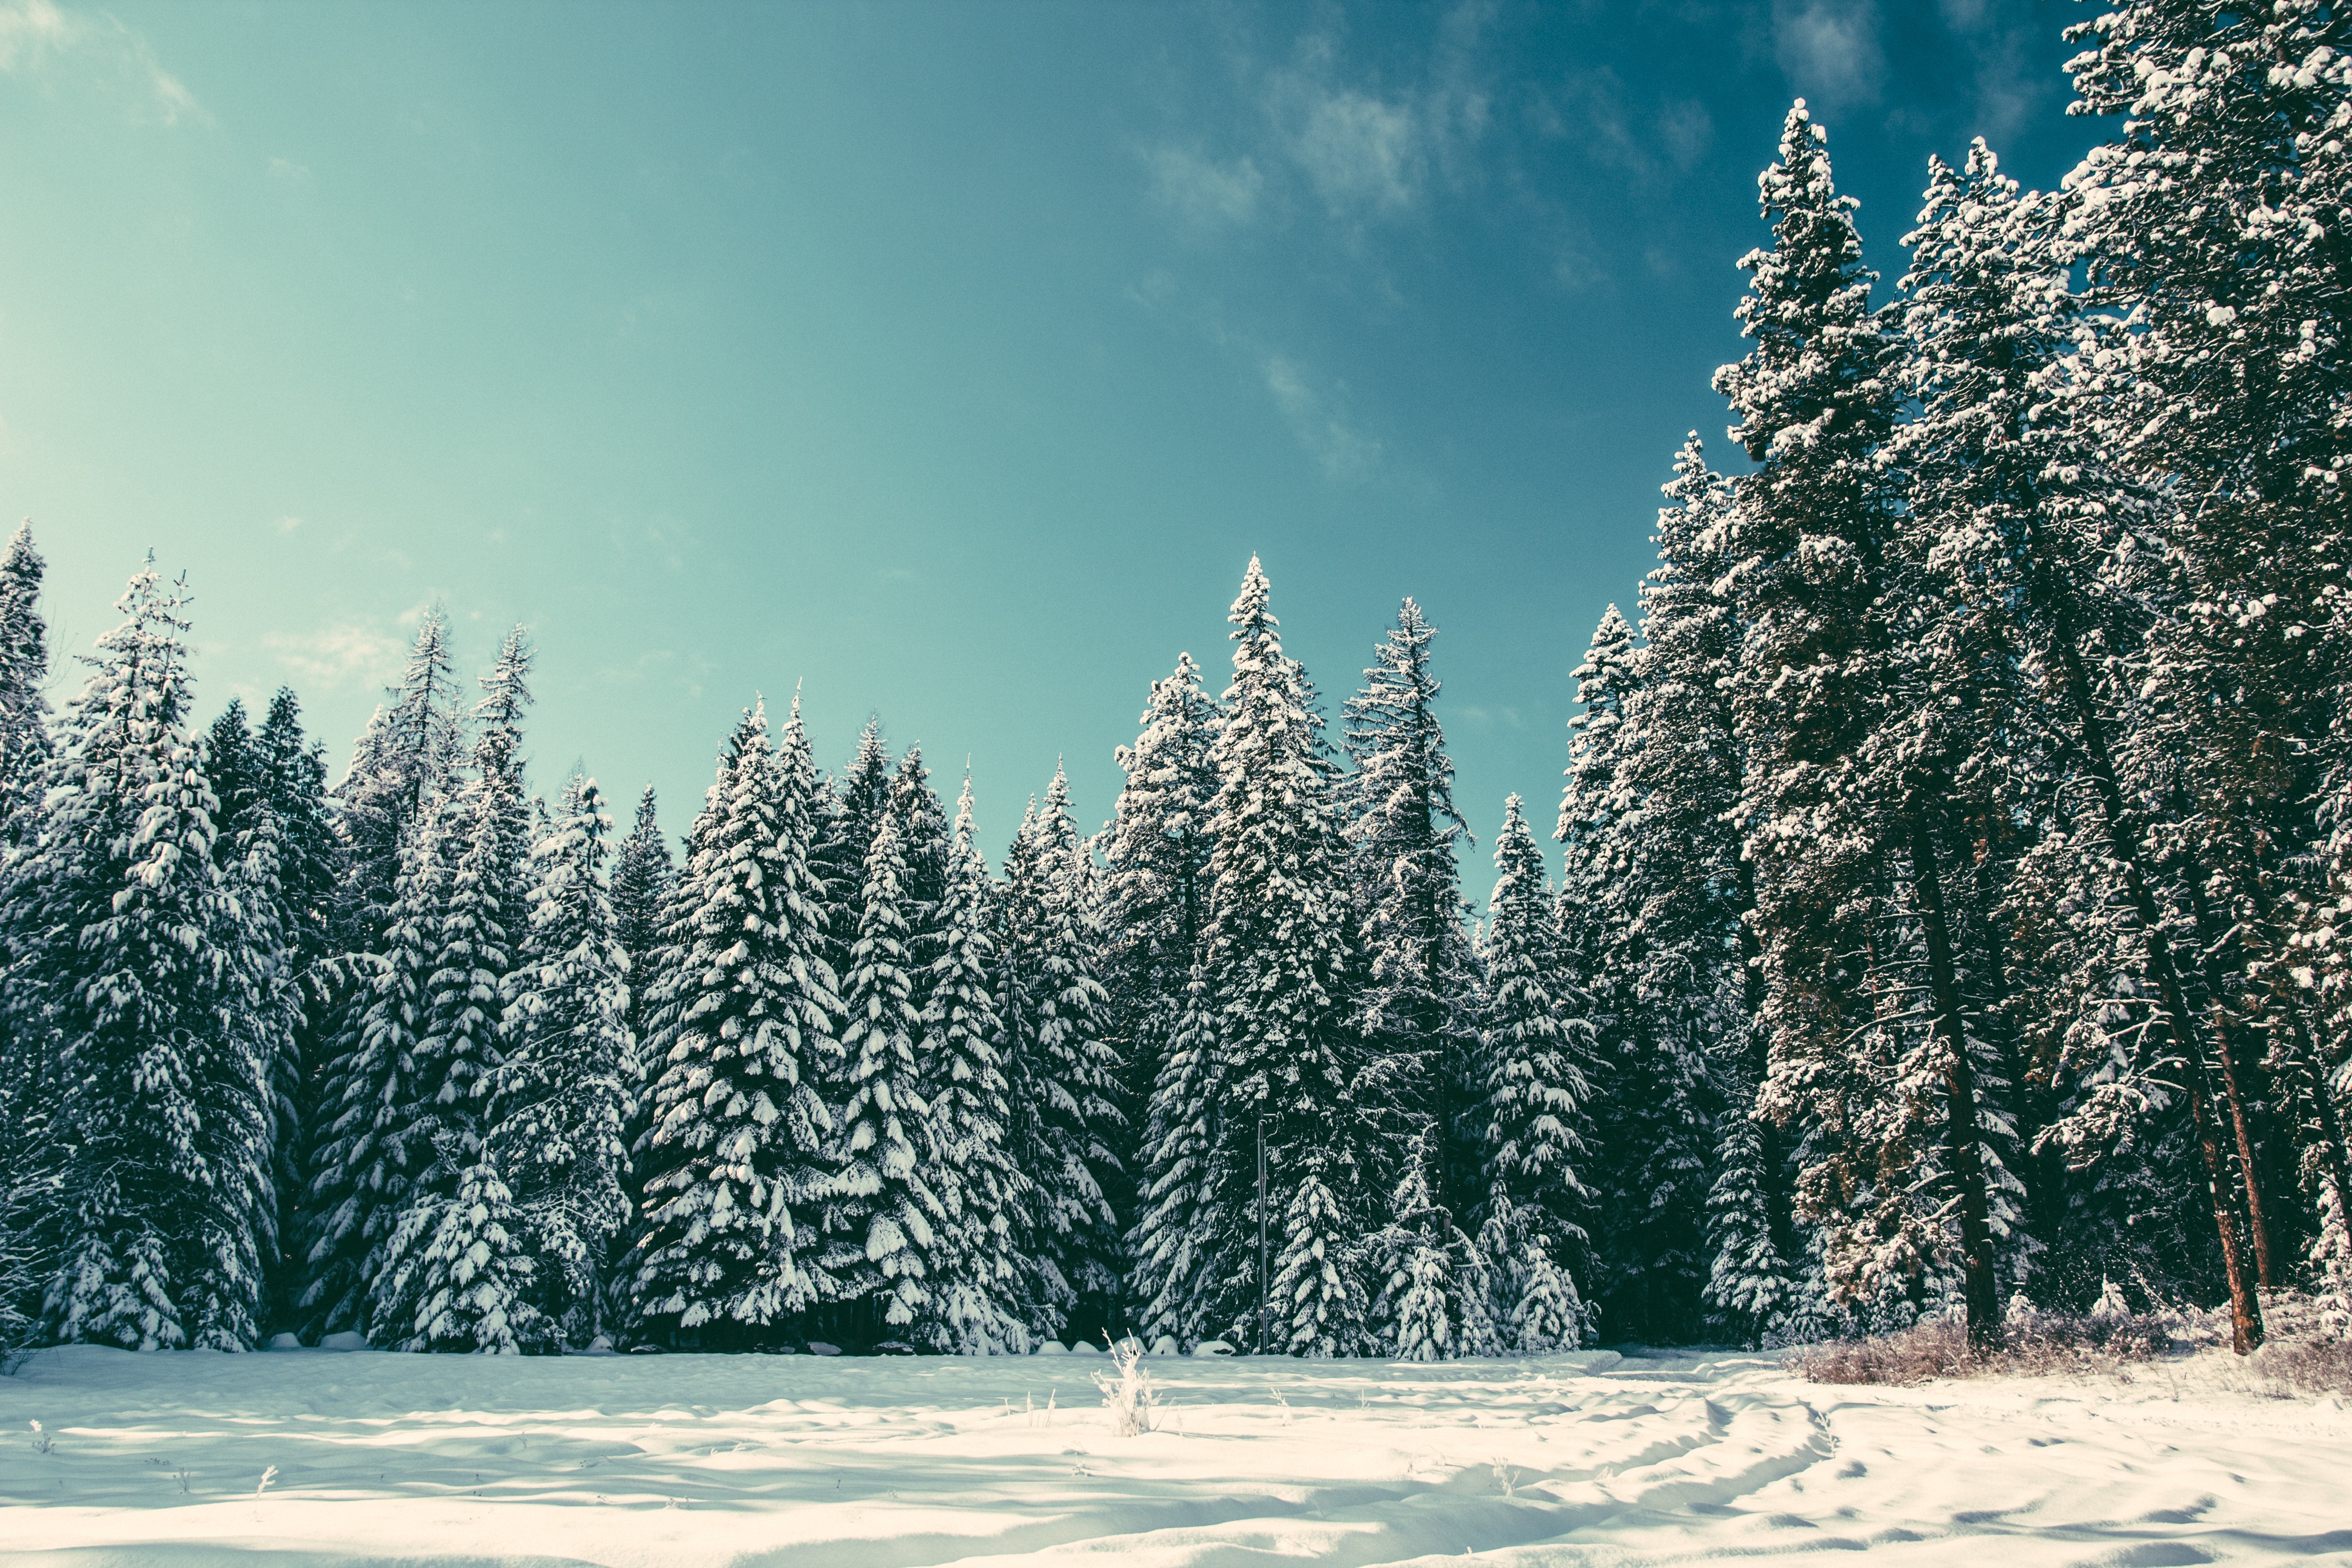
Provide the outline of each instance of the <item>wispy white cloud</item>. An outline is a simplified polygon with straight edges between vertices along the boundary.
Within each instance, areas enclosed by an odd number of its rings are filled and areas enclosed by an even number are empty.
[[[396,676],[407,650],[407,640],[378,626],[359,622],[343,622],[304,633],[269,632],[262,640],[282,664],[310,683],[327,687],[381,685]]]
[[[0,6],[0,72],[15,73],[37,68],[52,54],[70,47],[74,26],[50,0],[19,0],[15,4]]]
[[[1256,213],[1265,180],[1255,161],[1245,155],[1231,163],[1221,163],[1180,147],[1162,147],[1147,152],[1146,161],[1151,171],[1153,199],[1188,225],[1202,229],[1248,222]]]
[[[298,184],[310,183],[312,172],[309,166],[282,156],[272,156],[268,164],[268,172],[273,179],[285,183]]]
[[[1328,478],[1339,482],[1365,477],[1379,465],[1382,444],[1354,426],[1345,415],[1343,385],[1319,392],[1298,365],[1285,356],[1276,353],[1265,359],[1263,369],[1265,382],[1285,419],[1303,446],[1318,460]]]
[[[1286,126],[1287,151],[1333,215],[1396,214],[1412,210],[1420,201],[1426,163],[1421,127],[1413,107],[1403,101],[1390,101],[1353,89],[1336,89],[1288,76],[1278,82],[1276,93],[1276,112]]]
[[[1837,102],[1874,102],[1879,98],[1886,66],[1879,40],[1879,19],[1875,0],[1774,0],[1771,16],[1775,56],[1783,72],[1800,93]]]
[[[129,86],[133,114],[171,126],[187,120],[209,124],[210,115],[184,84],[164,68],[144,37],[110,16],[89,16],[65,10],[50,0],[7,0],[0,5],[0,74],[26,75],[55,68],[67,60],[77,59],[107,70]]]
[[[278,518],[275,525],[278,532],[282,535],[293,533],[303,525],[302,517],[289,515]]]

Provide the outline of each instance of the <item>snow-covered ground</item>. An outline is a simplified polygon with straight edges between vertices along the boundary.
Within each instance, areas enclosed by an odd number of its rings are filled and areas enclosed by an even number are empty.
[[[1808,1386],[1758,1357],[1584,1355],[1430,1366],[1257,1360],[1147,1362],[1167,1395],[1157,1431],[1119,1437],[1089,1378],[1108,1358],[860,1360],[682,1355],[516,1360],[324,1353],[149,1355],[79,1348],[38,1354],[0,1389],[0,1563],[163,1564],[407,1562],[769,1564],[803,1568],[1118,1559],[1124,1568],[1233,1568],[1286,1560],[1364,1564],[1445,1557],[1523,1565],[1667,1563],[1765,1554],[1788,1563],[1845,1563],[1864,1548],[1903,1563],[2159,1565],[2245,1561],[2352,1563],[2352,1417],[2334,1402],[2281,1401],[2231,1388],[2227,1357],[2113,1378],[1947,1384],[1900,1391]]]

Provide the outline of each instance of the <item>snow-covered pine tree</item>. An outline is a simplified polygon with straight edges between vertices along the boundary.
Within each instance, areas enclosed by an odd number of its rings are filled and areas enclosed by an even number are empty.
[[[237,912],[214,865],[214,800],[190,733],[184,591],[163,583],[150,559],[117,604],[124,621],[97,640],[85,688],[68,706],[58,747],[40,771],[45,804],[40,841],[10,876],[10,1026],[40,1030],[39,1051],[54,1055],[59,1092],[52,1128],[63,1152],[52,1197],[57,1236],[43,1305],[46,1333],[58,1340],[147,1348],[245,1348],[251,1341],[262,1285],[255,1239],[270,1232],[268,1065],[250,1033],[252,1004]]]
[[[0,1005],[0,1354],[26,1340],[38,1310],[37,1296],[45,1272],[38,1219],[47,1212],[57,1148],[46,1133],[54,1106],[54,1076],[40,1045],[45,1037],[41,1029],[12,1027],[9,1009]],[[46,628],[37,606],[44,567],[26,524],[19,526],[0,560],[0,896],[4,896],[15,854],[37,836],[34,789],[49,752],[45,689],[48,670]],[[0,945],[9,940],[12,922],[0,905]],[[5,946],[0,946],[0,973],[10,961]]]
[[[1668,953],[1652,954],[1654,908],[1689,871],[1685,846],[1655,841],[1677,824],[1652,821],[1651,789],[1656,771],[1641,716],[1652,661],[1614,604],[1604,612],[1576,675],[1580,713],[1570,723],[1570,757],[1555,836],[1567,844],[1558,904],[1562,980],[1586,993],[1594,1033],[1591,1151],[1580,1172],[1591,1193],[1593,1270],[1586,1281],[1617,1336],[1668,1342],[1696,1338],[1703,1318],[1704,1212],[1711,1164],[1712,1084],[1701,1051],[1707,1037],[1692,1035],[1685,981]]]
[[[866,856],[861,923],[842,982],[843,1021],[840,1037],[850,1094],[836,1113],[830,1161],[836,1174],[822,1212],[826,1247],[822,1265],[868,1341],[907,1331],[931,1314],[940,1228],[948,1217],[932,1183],[940,1157],[929,1109],[922,1094],[917,1048],[923,1023],[913,1000],[904,856],[896,815],[885,810]]]
[[[1287,1215],[1291,1196],[1312,1177],[1332,1199],[1317,1210],[1318,1228],[1283,1238],[1277,1275],[1319,1241],[1328,1257],[1352,1250],[1370,1228],[1368,1179],[1383,1165],[1354,1103],[1361,1051],[1354,1022],[1348,854],[1334,797],[1334,770],[1305,671],[1283,652],[1265,570],[1254,557],[1233,610],[1234,671],[1215,747],[1219,783],[1211,818],[1213,882],[1202,962],[1218,1019],[1217,1141],[1198,1202],[1204,1270],[1203,1324],[1255,1343],[1261,1282],[1255,1172],[1261,1134],[1268,1159],[1268,1207]]]
[[[951,831],[922,758],[920,746],[910,746],[900,758],[890,780],[889,816],[897,824],[905,870],[900,889],[908,925],[907,953],[911,1001],[919,1018],[928,1013],[932,965],[942,950],[945,938],[940,921],[952,846]],[[923,1030],[915,1031],[919,1060],[930,1049]]]
[[[630,832],[623,839],[615,857],[610,891],[615,937],[635,966],[641,965],[659,946],[667,906],[677,875],[666,836],[657,822],[656,790],[648,784],[640,797]],[[642,1023],[641,1003],[633,998],[632,1026]]]
[[[1066,776],[1058,766],[1043,810],[1033,803],[1007,856],[1001,904],[998,1006],[1014,1116],[1010,1145],[1034,1188],[1026,1205],[1032,1229],[1020,1246],[1034,1271],[1026,1316],[1034,1333],[1055,1338],[1075,1321],[1077,1333],[1108,1326],[1117,1303],[1123,1258],[1119,1228],[1108,1195],[1121,1175],[1114,1143],[1125,1121],[1117,1104],[1118,1060],[1101,1037],[1106,994],[1097,975],[1097,939],[1082,845],[1070,815]]]
[[[1216,786],[1212,753],[1218,716],[1190,653],[1182,653],[1171,675],[1153,683],[1136,741],[1115,754],[1126,781],[1102,839],[1104,864],[1098,881],[1103,945],[1102,975],[1109,998],[1105,1037],[1127,1063],[1123,1101],[1136,1139],[1123,1158],[1135,1190],[1127,1208],[1131,1227],[1140,1227],[1153,1205],[1147,1196],[1161,1175],[1152,1168],[1159,1138],[1150,1129],[1197,958],[1209,892],[1207,819]],[[1165,1286],[1140,1230],[1130,1228],[1127,1297],[1138,1322]]]
[[[1168,1335],[1189,1346],[1227,1326],[1211,1323],[1205,1315],[1216,1283],[1202,1205],[1214,1149],[1213,1120],[1218,1098],[1218,1022],[1204,969],[1195,962],[1167,1043],[1145,1121],[1141,1147],[1145,1164],[1138,1186],[1136,1217],[1130,1236],[1129,1291],[1135,1331],[1150,1343]]]
[[[684,916],[664,1005],[676,1009],[655,1091],[655,1127],[648,1141],[646,1231],[638,1249],[638,1292],[645,1318],[658,1329],[711,1346],[756,1343],[782,1332],[777,1322],[833,1293],[812,1276],[793,1208],[821,1200],[830,1181],[823,1165],[833,1120],[817,1089],[837,1055],[835,977],[824,956],[824,910],[809,860],[819,789],[796,703],[781,756],[770,744],[763,704],[750,709],[728,743],[711,801],[696,831],[678,894]]]
[[[385,1278],[387,1252],[430,1151],[417,1146],[413,1115],[430,977],[438,967],[439,918],[447,882],[435,813],[426,813],[408,824],[379,951],[353,957],[350,1024],[357,1041],[331,1062],[321,1085],[309,1206],[308,1283],[299,1303],[310,1336],[346,1332],[402,1334],[406,1326],[391,1312],[377,1320],[375,1290]]]
[[[452,674],[446,616],[437,605],[425,610],[400,685],[391,689],[355,743],[349,767],[329,799],[339,879],[324,939],[325,962],[313,970],[318,1040],[305,1070],[318,1105],[304,1141],[304,1193],[297,1241],[304,1260],[299,1309],[305,1339],[326,1333],[365,1330],[373,1264],[398,1215],[376,1218],[374,1208],[405,1193],[405,1176],[385,1186],[376,1145],[361,1138],[392,1134],[390,1092],[404,1092],[420,1015],[404,1027],[404,1041],[388,1057],[369,1043],[371,1013],[381,1026],[383,962],[434,961],[435,930],[412,926],[396,954],[389,936],[395,924],[418,919],[418,904],[398,915],[403,882],[420,852],[429,850],[435,878],[441,864],[437,829],[421,825],[437,813],[462,762],[464,719]],[[375,1172],[371,1177],[340,1162],[355,1156]],[[346,1119],[363,1104],[362,1125]]]
[[[1906,277],[1905,383],[1920,412],[1897,431],[1891,451],[1908,485],[1905,548],[1945,607],[1927,630],[1948,664],[1967,669],[1968,704],[1983,714],[1963,796],[1991,888],[1969,886],[1969,865],[1955,869],[1956,903],[1979,919],[2010,1005],[1984,1021],[2003,1050],[2001,1105],[2039,1150],[2027,1154],[2033,1226],[2063,1275],[2033,1281],[2036,1296],[2087,1304],[2107,1270],[2138,1263],[2108,1252],[2130,1229],[2092,1195],[2137,1187],[2100,1176],[2074,1194],[2053,1148],[2082,1157],[2117,1140],[2084,1133],[2123,1092],[2152,1107],[2169,1103],[2184,1066],[2179,1044],[2204,1057],[2146,830],[2126,803],[2164,794],[2119,772],[2116,738],[2147,734],[2134,664],[2170,589],[2140,564],[2163,559],[2151,529],[2164,505],[2148,486],[2117,474],[2095,432],[2101,394],[2074,370],[2113,357],[2100,343],[2120,328],[2081,312],[2057,239],[2062,203],[2021,196],[1980,141],[1960,171],[1934,161]],[[2053,1105],[2023,1069],[2028,1059],[2053,1062],[2065,1103]],[[2109,1023],[2129,1030],[2125,1075],[2114,1078]],[[2203,1185],[2191,1165],[2174,1173],[2185,1189]]]
[[[333,988],[327,970],[334,955],[335,916],[345,866],[333,829],[322,748],[304,734],[296,694],[282,686],[275,693],[254,742],[262,793],[271,815],[276,841],[276,915],[285,944],[282,999],[289,1007],[290,1047],[280,1054],[274,1091],[277,1102],[276,1168],[278,1248],[271,1264],[270,1326],[289,1327],[299,1321],[298,1301],[304,1282],[309,1145],[316,1135],[321,1071],[334,1016]]]
[[[464,713],[453,667],[446,613],[436,604],[425,611],[401,682],[390,691],[357,741],[348,769],[334,789],[336,827],[350,865],[342,914],[347,951],[372,952],[384,926],[409,824],[454,789],[465,758]]]
[[[241,969],[226,1021],[238,1045],[219,1056],[215,1067],[241,1085],[252,1056],[267,1072],[266,1124],[257,1126],[235,1115],[217,1118],[204,1131],[222,1168],[263,1184],[259,1196],[244,1200],[258,1223],[221,1238],[223,1259],[215,1277],[228,1283],[213,1297],[217,1312],[238,1323],[226,1337],[244,1343],[257,1340],[270,1323],[290,1317],[299,1274],[299,1252],[282,1244],[299,1199],[298,1152],[307,1100],[301,1054],[308,972],[323,942],[329,862],[316,757],[302,746],[289,693],[281,690],[272,706],[272,727],[257,738],[248,728],[242,703],[234,700],[205,737],[202,764],[216,800],[215,858],[239,930],[234,947]],[[260,1294],[247,1299],[247,1276],[261,1280]],[[244,1174],[265,1150],[267,1171]]]
[[[46,565],[34,545],[29,521],[19,525],[0,557],[0,843],[17,845],[30,841],[24,826],[15,821],[20,808],[32,803],[28,790],[49,754],[46,685],[48,673],[47,630],[37,605]]]
[[[626,1107],[624,1119],[624,1148],[633,1154],[624,1171],[623,1187],[627,1222],[617,1239],[608,1272],[607,1320],[612,1328],[625,1331],[635,1267],[625,1260],[633,1251],[644,1186],[634,1155],[651,1129],[652,1080],[658,1062],[655,1055],[655,998],[663,978],[665,937],[677,882],[677,869],[657,818],[656,792],[649,784],[640,797],[631,831],[622,840],[614,860],[609,891],[615,939],[629,961],[628,1026],[632,1047],[621,1071]]]
[[[2069,176],[2069,231],[2088,263],[2094,301],[2129,313],[2132,331],[2111,338],[2100,429],[2123,472],[2162,476],[2186,504],[2161,512],[2165,562],[2179,577],[2180,610],[2153,624],[2142,690],[2152,699],[2151,762],[2176,774],[2171,839],[2217,1025],[2210,1043],[2218,1085],[2198,1051],[2183,1051],[2189,1092],[2225,1123],[2249,1111],[2238,1077],[2267,1035],[2293,1082],[2311,1075],[2296,1035],[2303,974],[2341,998],[2347,989],[2329,954],[2343,902],[2352,737],[2344,721],[2347,642],[2342,577],[2346,535],[2347,307],[2334,279],[2352,169],[2343,147],[2352,113],[2339,18],[2322,4],[2238,8],[2210,0],[2138,0],[2069,31],[2089,46],[2071,62],[2080,112],[2124,115],[2121,132]],[[2216,1211],[2243,1350],[2262,1335],[2250,1272],[2274,1275],[2257,1148],[2242,1171],[2250,1235]],[[2210,1167],[2225,1132],[2209,1136],[2195,1106]],[[2290,946],[2299,914],[2306,951]]]
[[[1497,881],[1491,897],[1485,942],[1486,977],[1480,1056],[1486,1097],[1485,1139],[1487,1185],[1504,1194],[1526,1235],[1570,1277],[1591,1268],[1589,1228],[1593,1197],[1581,1174],[1591,1156],[1590,1070],[1595,1042],[1589,999],[1556,965],[1551,891],[1518,796],[1513,794],[1496,841]]]
[[[1470,835],[1452,797],[1453,768],[1435,706],[1442,687],[1430,664],[1436,630],[1409,597],[1366,672],[1366,685],[1345,705],[1345,752],[1353,770],[1346,789],[1350,812],[1346,827],[1360,901],[1364,982],[1360,1000],[1367,1061],[1358,1089],[1359,1113],[1379,1127],[1381,1145],[1400,1148],[1427,1129],[1436,1129],[1434,1187],[1441,1202],[1466,1213],[1482,1187],[1476,1115],[1465,1113],[1484,1096],[1475,1080],[1476,980],[1465,930],[1466,909],[1459,886],[1456,845]],[[1391,1186],[1395,1171],[1384,1166],[1371,1173],[1376,1190]]]
[[[1357,1354],[1364,1342],[1369,1308],[1361,1276],[1363,1262],[1352,1219],[1341,1212],[1331,1191],[1312,1173],[1291,1192],[1271,1294],[1274,1333],[1280,1347],[1294,1355],[1326,1358]]]
[[[631,1077],[637,1051],[629,1027],[629,964],[604,877],[612,823],[595,780],[575,772],[565,780],[551,831],[534,847],[529,923],[517,967],[507,978],[506,1052],[493,1075],[488,1124],[495,1166],[509,1189],[538,1277],[534,1302],[563,1344],[584,1347],[604,1330],[607,1274],[630,1218],[625,1120],[633,1103]]]
[[[1626,697],[1625,725],[1641,737],[1626,762],[1626,783],[1642,806],[1628,905],[1637,911],[1642,928],[1636,990],[1667,1104],[1652,1134],[1658,1150],[1642,1190],[1672,1194],[1660,1207],[1677,1234],[1666,1244],[1680,1251],[1695,1208],[1706,1216],[1695,1265],[1711,1332],[1752,1343],[1772,1332],[1790,1284],[1776,1239],[1788,1213],[1780,1160],[1752,1113],[1763,1063],[1750,1022],[1756,1000],[1755,934],[1743,918],[1754,901],[1734,815],[1744,763],[1729,706],[1727,682],[1736,664],[1741,629],[1726,595],[1717,589],[1732,502],[1730,483],[1709,469],[1695,433],[1679,452],[1654,535],[1660,560],[1642,590],[1642,681]]]
[[[404,1350],[519,1354],[545,1343],[552,1330],[532,1301],[538,1265],[523,1241],[524,1222],[499,1170],[493,1149],[486,1143],[461,1166],[452,1193],[429,1197],[406,1210],[391,1252],[401,1260],[386,1291],[388,1299],[416,1302],[414,1320],[397,1343]],[[461,1150],[446,1133],[448,1145],[436,1158],[457,1164]]]
[[[410,1204],[438,1204],[454,1194],[462,1171],[473,1165],[484,1143],[493,1080],[507,1046],[507,992],[530,922],[528,865],[534,831],[534,808],[524,789],[520,733],[532,651],[519,626],[509,632],[481,687],[470,778],[443,803],[439,837],[446,871],[420,1030],[401,1139],[409,1151],[430,1156],[411,1180]],[[404,1221],[378,1282],[376,1316],[404,1324],[416,1317],[420,1300],[413,1295],[385,1297],[383,1291],[433,1278],[410,1268],[396,1243],[425,1233]]]
[[[827,959],[837,976],[845,976],[853,965],[849,955],[863,920],[863,892],[866,858],[875,835],[890,808],[892,772],[879,719],[871,716],[860,734],[857,748],[843,771],[822,794],[811,863],[822,883],[827,910]],[[824,1085],[829,1104],[839,1106],[852,1091],[845,1079]],[[849,1062],[845,1055],[836,1063],[845,1071]]]
[[[1944,879],[1941,810],[1968,744],[1969,716],[1946,705],[1962,695],[1917,634],[1935,609],[1896,553],[1895,510],[1878,448],[1891,432],[1899,394],[1897,341],[1872,308],[1852,199],[1836,194],[1822,132],[1799,99],[1784,126],[1780,159],[1759,181],[1775,245],[1742,259],[1753,281],[1737,313],[1754,350],[1716,377],[1741,422],[1733,433],[1760,466],[1737,482],[1728,574],[1747,628],[1734,706],[1749,757],[1740,809],[1757,873],[1769,1063],[1759,1104],[1778,1120],[1804,1122],[1799,1202],[1822,1231],[1821,1253],[1845,1298],[1900,1312],[1916,1310],[1957,1273],[1973,1343],[1992,1343],[2003,1332],[1974,1048]]]
[[[1500,1353],[1506,1346],[1491,1310],[1496,1278],[1488,1261],[1434,1197],[1426,1172],[1436,1157],[1427,1135],[1411,1141],[1403,1156],[1404,1174],[1390,1201],[1388,1222],[1366,1240],[1365,1252],[1376,1261],[1381,1289],[1368,1307],[1369,1343],[1399,1360],[1426,1362]]]
[[[941,1232],[929,1338],[937,1348],[965,1354],[1020,1353],[1030,1339],[1017,1310],[1024,1270],[1013,1252],[1017,1237],[1027,1234],[1031,1184],[1005,1145],[1012,1115],[999,1050],[1001,1032],[994,995],[993,894],[976,841],[969,777],[962,787],[936,922],[940,949],[929,967],[920,1084],[939,1147],[939,1195],[948,1216]]]

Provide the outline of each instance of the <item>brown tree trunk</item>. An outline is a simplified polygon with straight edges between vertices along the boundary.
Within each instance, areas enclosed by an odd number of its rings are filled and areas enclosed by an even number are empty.
[[[2229,1176],[2211,1115],[2204,1055],[2154,894],[2142,871],[2140,847],[2120,787],[2087,677],[2068,626],[2060,624],[2054,641],[2081,727],[2085,757],[2099,796],[2111,852],[2123,872],[2126,889],[2147,940],[2150,967],[2167,1014],[2168,1034],[2183,1060],[2192,1120],[2204,1159],[2232,1306],[2234,1347],[2242,1355],[2260,1346],[2263,1334],[2261,1305],[2244,1265]]]
[[[2279,1283],[2247,1101],[2242,1087],[2239,1045],[2227,1001],[2228,977],[2219,955],[2220,935],[2215,929],[2208,902],[2193,867],[2188,882],[2191,909],[2204,949],[2204,964],[2215,1044],[2236,1145],[2259,1281],[2263,1289],[2275,1289]]]

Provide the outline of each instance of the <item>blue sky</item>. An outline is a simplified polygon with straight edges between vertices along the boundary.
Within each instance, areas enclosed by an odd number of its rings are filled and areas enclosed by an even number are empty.
[[[2062,26],[2088,13],[2051,0],[1863,0],[1375,6],[1068,5],[58,5],[0,0],[0,508],[35,521],[60,650],[86,648],[143,550],[192,580],[203,712],[292,683],[338,766],[426,601],[444,601],[475,664],[520,620],[541,648],[531,747],[542,787],[580,758],[622,802],[650,780],[682,829],[735,713],[801,685],[824,763],[845,758],[869,711],[951,783],[970,756],[992,857],[1064,754],[1085,820],[1107,815],[1147,686],[1189,648],[1222,685],[1226,611],[1251,553],[1264,556],[1286,636],[1336,711],[1405,593],[1433,618],[1478,890],[1507,792],[1550,819],[1579,657],[1605,603],[1633,605],[1661,482],[1687,428],[1727,457],[1710,371],[1737,353],[1738,256],[1764,238],[1753,195],[1791,95],[1810,98],[1889,281],[1933,151],[1955,161],[1982,133],[2028,183],[2053,185],[2105,126],[2064,117]]]

